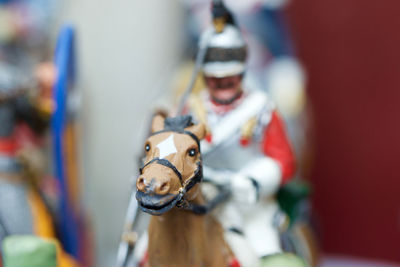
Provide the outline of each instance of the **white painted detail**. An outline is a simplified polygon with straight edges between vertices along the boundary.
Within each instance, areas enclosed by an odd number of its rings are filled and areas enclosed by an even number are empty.
[[[148,233],[146,230],[139,239],[136,245],[133,253],[133,257],[134,261],[138,267],[138,264],[145,256],[148,246]]]
[[[253,252],[259,258],[264,256],[282,252],[280,245],[279,232],[273,224],[273,219],[279,208],[276,202],[272,200],[268,201],[261,201],[250,205],[247,203],[239,203],[235,201],[230,201],[217,208],[213,213],[222,225],[224,229],[236,228],[237,229],[243,231],[245,242],[251,246],[241,252],[239,248],[243,246],[243,241],[237,238],[233,239],[229,238],[225,235],[226,240],[243,266],[250,266],[244,263],[252,262],[252,256]]]
[[[231,187],[232,189],[232,196],[234,200],[238,202],[252,204],[256,203],[257,199],[257,190],[248,176],[238,173],[232,177]]]
[[[231,61],[229,62],[211,62],[204,64],[203,71],[206,76],[221,78],[240,74],[244,72],[247,66],[243,63],[238,61]]]
[[[239,230],[243,230],[243,216],[238,209],[236,205],[237,204],[232,201],[227,201],[229,202],[224,203],[219,206],[213,211],[213,215],[216,216],[216,217],[223,227],[224,229],[228,229],[235,228]]]
[[[213,183],[221,185],[228,185],[231,181],[231,177],[232,177],[234,173],[230,171],[225,169],[219,170],[212,168],[208,166],[204,165],[203,168],[203,176],[212,181]]]
[[[159,150],[159,158],[164,158],[168,156],[177,152],[177,150],[174,141],[174,136],[172,133],[168,138],[161,142],[156,146]]]
[[[281,177],[282,175],[280,166],[277,161],[269,157],[260,157],[255,159],[254,159],[247,164],[241,169],[240,174],[244,175],[244,176],[253,178],[258,182],[260,189],[260,197],[267,197],[275,193],[278,189],[281,182]]]
[[[253,251],[251,246],[243,236],[237,234],[230,231],[226,231],[224,237],[227,242],[232,250],[235,256],[238,260],[240,264],[241,267],[256,267],[260,266],[260,263],[259,258],[255,252]]]
[[[244,219],[244,233],[247,239],[253,248],[256,254],[260,257],[273,254],[282,252],[280,245],[279,235],[278,231],[274,226],[272,222],[275,215],[278,211],[278,207],[276,203],[257,203],[252,211],[247,213]],[[244,205],[242,208],[246,208]]]
[[[212,142],[211,147],[207,142],[202,142],[202,153],[205,154],[211,150],[213,146],[217,146],[232,136],[241,129],[239,128],[250,119],[260,113],[267,103],[267,97],[265,93],[259,92],[253,92],[244,100],[242,104],[232,111],[222,120],[219,123],[216,127],[212,129]]]
[[[207,47],[228,48],[239,48],[247,46],[240,31],[237,27],[232,26],[228,24],[229,25],[226,25],[222,33],[216,33],[213,27],[209,31],[213,32],[212,33],[212,37],[209,41],[207,45],[209,46]],[[205,34],[211,34],[207,32],[206,32]]]

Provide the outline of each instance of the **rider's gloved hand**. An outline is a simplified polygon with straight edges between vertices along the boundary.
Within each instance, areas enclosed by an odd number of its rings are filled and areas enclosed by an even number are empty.
[[[251,204],[253,204],[257,202],[259,197],[259,186],[257,182],[253,179],[244,175],[239,173],[233,176],[231,182],[232,196],[234,200],[240,203]]]

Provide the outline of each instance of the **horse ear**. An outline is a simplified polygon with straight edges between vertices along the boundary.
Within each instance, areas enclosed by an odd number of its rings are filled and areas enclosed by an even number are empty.
[[[201,140],[205,137],[206,133],[206,129],[205,124],[201,123],[194,125],[187,128],[186,130],[190,131],[191,132],[200,140]]]
[[[164,129],[164,123],[165,119],[162,115],[158,114],[159,115],[154,116],[152,122],[152,133],[160,131]]]

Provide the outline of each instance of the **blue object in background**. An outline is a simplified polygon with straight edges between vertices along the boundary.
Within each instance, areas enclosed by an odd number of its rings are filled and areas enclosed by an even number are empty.
[[[68,191],[67,172],[64,143],[64,134],[68,121],[67,103],[68,91],[72,88],[75,77],[75,64],[74,41],[74,30],[72,26],[68,25],[62,28],[58,38],[54,61],[57,71],[57,77],[54,89],[54,100],[56,104],[56,108],[52,118],[52,133],[53,143],[54,165],[55,176],[59,183],[60,187],[60,207],[58,213],[58,223],[61,242],[65,251],[76,258],[79,258],[80,247],[79,236],[79,222],[78,217],[71,204],[70,195]]]
[[[246,30],[258,37],[261,41],[268,49],[274,57],[289,56],[294,56],[294,50],[293,43],[291,39],[289,30],[285,16],[284,10],[278,9],[271,9],[264,7],[259,10],[249,15],[238,16],[239,24],[245,26]]]

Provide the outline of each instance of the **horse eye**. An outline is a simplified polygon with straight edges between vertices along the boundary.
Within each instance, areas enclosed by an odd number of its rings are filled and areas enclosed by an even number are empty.
[[[150,151],[150,145],[148,144],[145,145],[145,150],[146,152]]]
[[[197,152],[197,150],[195,149],[190,149],[188,152],[189,156],[193,157],[196,156]]]

